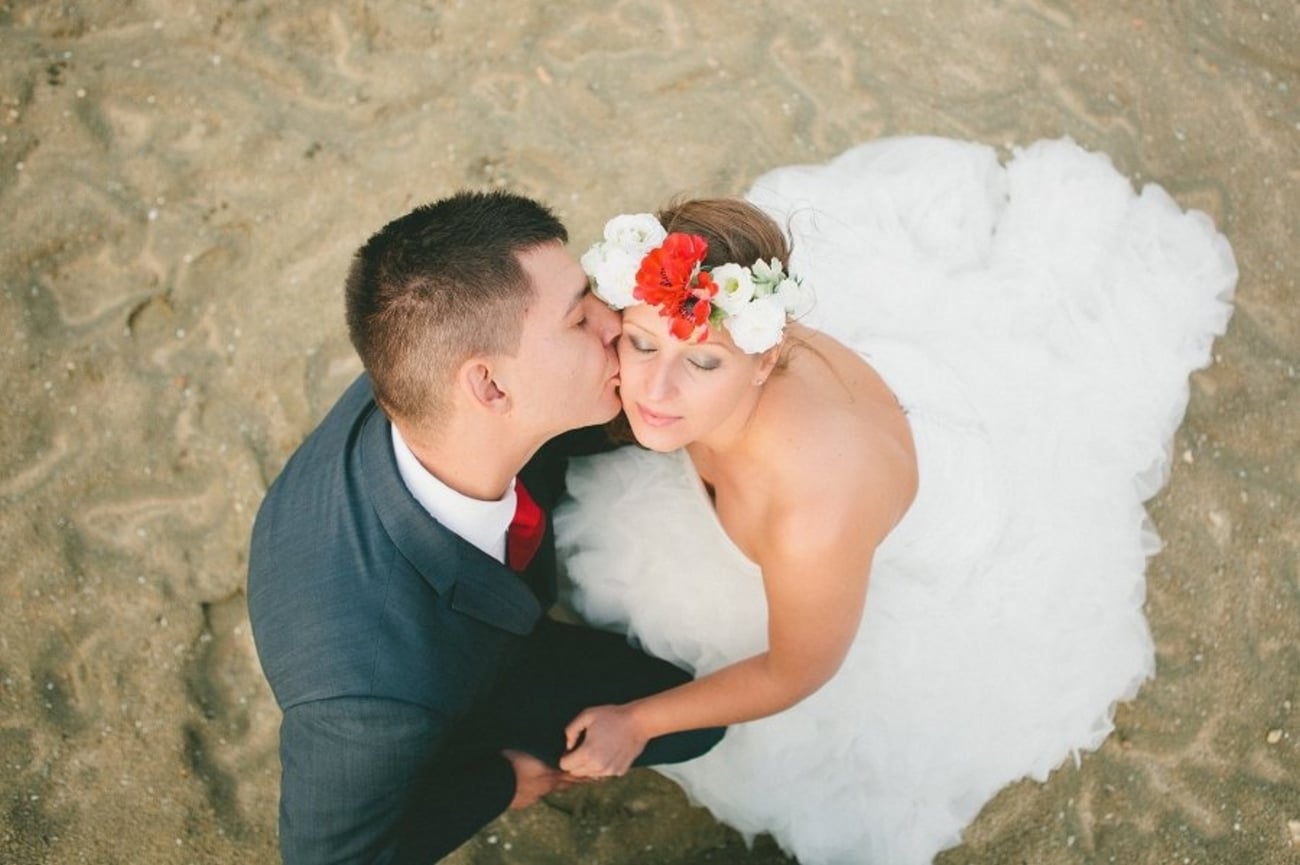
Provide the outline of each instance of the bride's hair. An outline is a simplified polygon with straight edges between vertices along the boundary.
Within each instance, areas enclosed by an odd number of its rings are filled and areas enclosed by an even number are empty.
[[[790,245],[778,224],[759,208],[744,200],[731,198],[700,198],[696,199],[676,199],[658,213],[658,218],[665,230],[702,236],[708,243],[709,249],[703,265],[710,268],[733,262],[748,267],[760,260],[769,261],[776,257],[789,272]]]

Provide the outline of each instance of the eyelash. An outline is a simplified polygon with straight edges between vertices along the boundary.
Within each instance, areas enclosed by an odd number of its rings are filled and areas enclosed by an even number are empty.
[[[629,339],[629,343],[636,352],[640,354],[649,354],[653,353],[658,349],[647,344],[642,344],[634,339]],[[708,366],[691,358],[687,358],[687,362],[693,367],[701,371],[707,372],[718,369],[721,364],[717,363],[711,366]]]

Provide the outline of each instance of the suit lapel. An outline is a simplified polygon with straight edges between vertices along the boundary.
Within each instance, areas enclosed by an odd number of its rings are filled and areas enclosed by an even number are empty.
[[[487,624],[521,635],[529,633],[543,612],[538,601],[516,573],[439,524],[419,505],[402,481],[392,449],[389,422],[373,403],[361,423],[359,448],[360,460],[359,481],[393,544],[439,595],[448,598],[452,608]]]

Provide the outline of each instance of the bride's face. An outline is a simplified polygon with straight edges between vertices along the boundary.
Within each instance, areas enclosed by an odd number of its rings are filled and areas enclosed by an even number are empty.
[[[674,338],[669,331],[669,321],[653,307],[641,305],[623,311],[623,329],[618,345],[621,383],[620,394],[627,417],[638,442],[653,451],[668,452],[700,440],[724,435],[744,422],[760,391],[754,382],[762,364],[761,357],[740,352],[726,333],[712,330],[704,341],[687,342]]]

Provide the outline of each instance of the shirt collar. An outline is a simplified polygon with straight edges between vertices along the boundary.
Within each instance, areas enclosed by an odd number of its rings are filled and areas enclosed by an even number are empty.
[[[395,424],[390,426],[393,448],[399,473],[408,491],[431,516],[449,530],[500,562],[505,562],[506,534],[516,510],[515,484],[510,484],[505,495],[500,500],[488,501],[471,498],[452,489],[425,469],[402,438]]]

